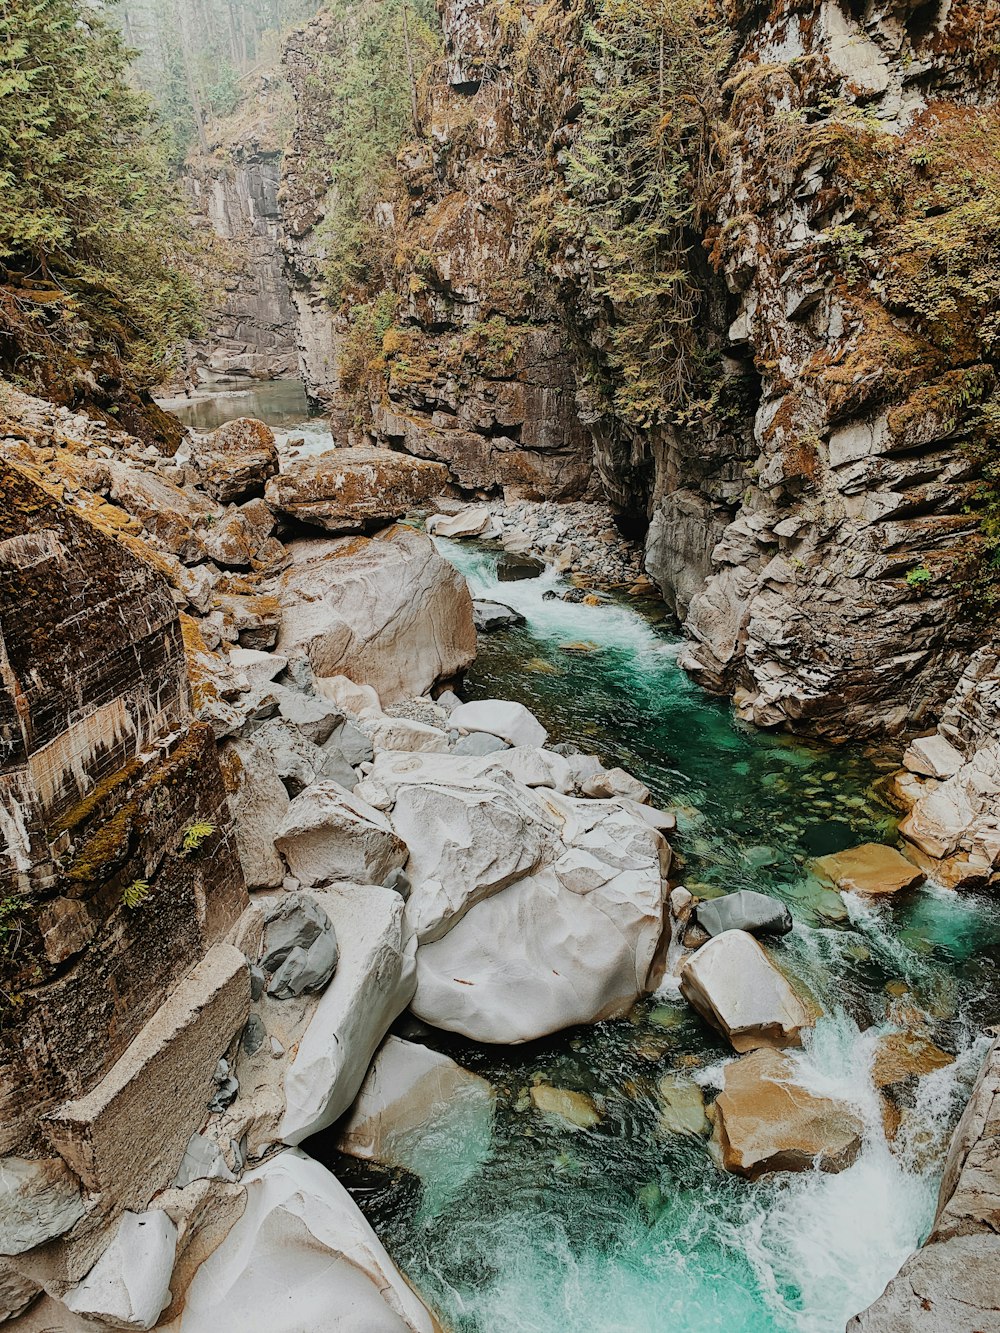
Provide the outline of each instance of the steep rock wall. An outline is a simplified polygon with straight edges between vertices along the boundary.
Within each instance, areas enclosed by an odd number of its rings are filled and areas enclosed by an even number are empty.
[[[219,296],[208,316],[206,336],[188,347],[188,363],[196,377],[244,377],[262,379],[294,374],[297,367],[295,332],[296,314],[284,268],[281,213],[278,201],[282,157],[279,149],[238,146],[229,152],[190,159],[182,178],[196,223],[211,230],[217,242],[215,250],[220,266],[213,280]]]

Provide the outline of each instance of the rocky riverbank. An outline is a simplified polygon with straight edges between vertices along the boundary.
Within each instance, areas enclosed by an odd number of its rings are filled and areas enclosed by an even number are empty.
[[[343,1150],[390,1164],[412,1118],[460,1094],[489,1112],[490,1088],[448,1059],[390,1034],[401,1014],[479,1043],[512,1045],[626,1014],[661,985],[678,992],[739,1056],[707,1112],[693,1083],[676,1080],[664,1093],[664,1114],[708,1134],[720,1168],[745,1175],[850,1165],[862,1130],[849,1105],[796,1088],[788,1056],[819,1017],[781,963],[786,911],[751,894],[701,904],[671,878],[673,812],[655,809],[642,782],[569,745],[550,745],[544,726],[522,705],[498,699],[461,702],[461,677],[477,653],[473,603],[465,582],[423,533],[398,521],[414,507],[433,507],[448,474],[441,464],[362,446],[282,466],[267,426],[238,420],[164,458],[122,433],[5,389],[2,404],[5,707],[11,754],[3,773],[5,931],[0,1236],[3,1311],[25,1330],[77,1333],[89,1328],[283,1328],[291,1295],[296,1327],[437,1328],[339,1182],[300,1147],[340,1122]],[[627,583],[635,570],[623,541],[599,564],[584,560],[606,531],[600,511],[524,506],[485,515],[508,548],[549,558],[572,540],[568,567],[597,581]],[[823,867],[831,885],[870,895],[898,892],[923,872],[897,853],[865,848]],[[921,801],[947,790],[965,768],[935,741],[914,745],[897,789],[923,782]],[[947,1054],[891,1047],[884,1091],[889,1122],[906,1114],[897,1090]],[[534,1105],[580,1126],[597,1112],[570,1089],[533,1088]],[[985,1135],[972,1111],[962,1141]]]

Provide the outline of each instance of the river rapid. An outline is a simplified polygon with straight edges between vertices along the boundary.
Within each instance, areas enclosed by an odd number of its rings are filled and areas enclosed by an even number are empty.
[[[663,1132],[656,1086],[669,1073],[695,1078],[710,1098],[733,1051],[681,1001],[670,981],[624,1021],[600,1024],[519,1048],[486,1048],[402,1019],[396,1030],[445,1052],[494,1084],[494,1114],[468,1113],[459,1104],[414,1136],[400,1156],[409,1170],[372,1170],[337,1154],[332,1131],[306,1145],[347,1183],[407,1278],[455,1333],[841,1333],[848,1319],[875,1299],[925,1234],[933,1218],[944,1150],[985,1048],[982,1027],[1000,1018],[1000,905],[986,897],[927,886],[878,905],[832,893],[809,873],[810,858],[868,841],[896,841],[895,819],[878,792],[889,765],[857,750],[808,745],[738,724],[726,703],[706,697],[676,664],[679,642],[656,605],[612,600],[596,606],[560,600],[567,584],[552,573],[513,582],[503,553],[482,544],[438,542],[440,550],[467,578],[475,596],[503,601],[525,615],[525,625],[480,639],[480,655],[466,682],[467,697],[517,698],[539,715],[554,741],[571,741],[636,774],[679,819],[676,878],[702,897],[747,887],[778,895],[793,911],[795,930],[774,947],[774,957],[817,1001],[825,1013],[795,1059],[798,1080],[812,1091],[850,1101],[866,1124],[863,1152],[846,1172],[772,1175],[752,1184],[716,1169],[705,1140]],[[920,1080],[891,1150],[869,1071],[882,1034],[917,1026],[958,1059]],[[307,453],[330,447],[325,424],[308,417],[300,390],[266,386],[177,413],[189,424],[206,430],[237,414],[258,415],[278,430],[281,445],[305,436]],[[600,1124],[584,1130],[539,1114],[527,1093],[535,1081],[589,1094],[601,1110]]]

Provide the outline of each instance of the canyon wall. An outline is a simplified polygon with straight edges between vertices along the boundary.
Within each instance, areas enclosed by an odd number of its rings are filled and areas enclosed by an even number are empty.
[[[282,157],[279,147],[250,144],[190,158],[181,179],[196,223],[215,237],[213,252],[218,268],[211,276],[213,298],[204,337],[188,345],[188,371],[197,379],[234,377],[264,379],[296,374],[298,360],[295,339],[296,316],[284,267],[281,213],[278,200]]]

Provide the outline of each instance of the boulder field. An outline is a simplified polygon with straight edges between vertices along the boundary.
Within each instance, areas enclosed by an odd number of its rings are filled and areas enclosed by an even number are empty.
[[[742,891],[704,904],[670,882],[673,812],[655,810],[641,781],[567,745],[551,748],[545,726],[521,703],[460,699],[461,676],[477,650],[472,600],[463,580],[422,533],[398,521],[418,487],[409,474],[390,486],[393,455],[378,458],[378,496],[356,502],[358,534],[337,527],[346,495],[318,465],[307,503],[278,502],[266,427],[244,422],[167,463],[113,432],[56,440],[53,422],[5,439],[3,542],[19,613],[1,616],[7,716],[16,721],[16,746],[0,783],[4,892],[25,907],[19,953],[5,964],[5,985],[24,997],[0,1031],[0,1315],[28,1333],[84,1333],[95,1329],[326,1329],[436,1332],[435,1316],[408,1286],[339,1181],[306,1153],[310,1136],[333,1127],[344,1152],[403,1166],[412,1134],[429,1118],[460,1104],[489,1124],[494,1090],[450,1059],[393,1032],[400,1017],[482,1043],[528,1043],[572,1026],[623,1017],[660,984],[675,988],[734,1049],[714,1105],[690,1079],[659,1081],[660,1132],[710,1136],[719,1167],[742,1174],[848,1166],[861,1145],[856,1114],[799,1086],[794,1055],[818,1015],[783,962],[781,937],[792,927],[784,906]],[[992,1186],[990,1065],[953,1146],[948,1200],[916,1276],[935,1300],[935,1263],[958,1263]],[[898,855],[862,847],[821,869],[852,892],[901,891],[923,871]],[[573,1090],[536,1084],[529,1095],[536,1111],[585,1133],[600,1125],[602,1106]],[[897,1041],[881,1050],[875,1077],[888,1093],[948,1055]],[[967,769],[931,737],[908,753],[909,774],[941,793]],[[858,1328],[889,1328],[907,1292],[891,1288]],[[370,459],[352,473],[352,486],[368,485]],[[45,406],[26,399],[21,409],[36,422]]]

